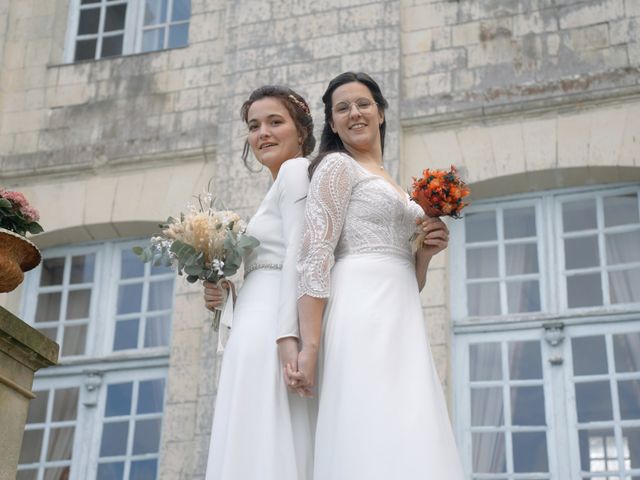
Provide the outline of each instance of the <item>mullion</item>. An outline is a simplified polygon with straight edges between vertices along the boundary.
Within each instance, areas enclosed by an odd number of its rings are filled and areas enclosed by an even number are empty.
[[[140,320],[138,332],[138,338],[137,349],[144,349],[144,335],[146,328],[146,319],[148,310],[149,292],[151,284],[151,264],[146,262],[145,267],[145,274],[143,284],[141,304]]]
[[[622,437],[622,433],[620,409],[618,385],[614,369],[615,363],[613,348],[613,340],[611,334],[605,334],[605,343],[608,367],[608,371],[610,376],[610,384],[612,403],[612,411],[614,423],[614,438],[617,450],[618,464],[618,469],[621,474],[625,471],[624,462],[624,451]]]
[[[133,455],[133,446],[135,431],[135,413],[137,408],[139,393],[139,379],[132,381],[133,386],[131,412],[129,423],[127,450],[126,451],[127,458],[126,460],[123,478],[129,478],[131,465],[131,459]]]
[[[502,358],[502,376],[504,380],[503,391],[503,405],[504,425],[506,430],[505,435],[505,445],[506,467],[507,473],[512,474],[514,473],[513,459],[513,448],[511,431],[512,427],[511,396],[511,390],[508,383],[510,378],[509,375],[508,341],[500,341]],[[500,216],[502,219],[502,211]]]
[[[96,50],[95,54],[94,59],[102,59],[102,41],[104,29],[104,25],[106,14],[106,3],[104,0],[101,2],[100,11],[99,26],[98,30],[96,46]]]
[[[498,274],[501,279],[506,279],[506,256],[504,242],[504,208],[500,208],[496,210],[496,222],[498,245]],[[499,284],[500,304],[501,315],[508,315],[507,289],[505,280],[500,280]]]
[[[598,229],[598,251],[600,259],[601,275],[601,284],[603,305],[611,305],[609,286],[609,281],[606,269],[607,262],[605,242],[605,229],[603,197],[602,194],[596,198],[596,214]]]

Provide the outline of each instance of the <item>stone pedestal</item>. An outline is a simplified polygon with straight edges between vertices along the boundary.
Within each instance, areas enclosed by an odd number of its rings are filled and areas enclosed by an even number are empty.
[[[0,480],[15,480],[25,423],[30,400],[34,398],[31,388],[35,371],[56,364],[60,346],[0,306]]]

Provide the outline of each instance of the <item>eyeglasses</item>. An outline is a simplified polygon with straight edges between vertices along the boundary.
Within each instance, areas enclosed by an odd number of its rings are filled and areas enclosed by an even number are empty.
[[[370,112],[376,104],[373,100],[366,98],[360,98],[353,102],[341,102],[335,105],[333,109],[333,112],[338,115],[343,116],[348,115],[351,111],[352,105],[355,105],[358,111],[362,114]]]

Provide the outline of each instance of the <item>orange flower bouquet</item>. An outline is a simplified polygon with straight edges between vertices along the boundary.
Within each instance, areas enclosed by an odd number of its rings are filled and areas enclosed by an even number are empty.
[[[459,176],[456,168],[452,165],[450,170],[425,169],[421,178],[414,177],[410,194],[411,199],[421,207],[427,216],[434,217],[449,216],[455,218],[461,218],[460,213],[467,204],[462,201],[471,191]],[[424,240],[424,233],[414,234],[413,245],[414,250],[418,249]]]

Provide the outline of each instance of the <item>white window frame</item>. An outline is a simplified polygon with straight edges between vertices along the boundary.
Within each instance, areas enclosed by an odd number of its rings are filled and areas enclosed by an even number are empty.
[[[451,231],[450,254],[451,287],[453,292],[460,292],[451,303],[453,321],[452,376],[455,380],[454,397],[454,423],[466,471],[471,473],[472,459],[468,357],[468,344],[494,341],[540,339],[544,370],[548,370],[545,374],[545,405],[549,428],[548,443],[550,478],[580,478],[580,458],[574,389],[572,375],[571,338],[588,332],[592,334],[607,334],[629,331],[640,331],[640,303],[608,304],[604,301],[606,284],[602,284],[604,305],[582,308],[568,308],[566,286],[564,279],[564,246],[562,232],[562,202],[583,198],[592,198],[638,192],[640,203],[640,186],[636,184],[617,184],[575,188],[533,193],[479,201],[468,209],[469,212],[492,210],[506,206],[516,206],[521,202],[534,202],[540,207],[536,220],[538,230],[541,304],[547,307],[537,314],[509,314],[491,317],[467,317],[465,230],[463,222],[448,222]],[[598,230],[601,270],[604,277],[608,271],[602,238],[604,234],[601,202],[598,203],[599,226]],[[556,324],[564,327],[565,336],[558,340],[554,331]],[[511,477],[492,474],[474,476],[474,478],[498,479]],[[560,359],[563,368],[556,368],[552,364]],[[569,451],[559,451],[555,446],[568,446]],[[622,448],[618,437],[618,452]],[[562,460],[569,455],[569,461]]]
[[[481,201],[468,208],[468,213],[492,210],[506,206],[510,207],[535,202],[540,206],[536,221],[539,229],[538,236],[540,244],[538,250],[540,276],[541,312],[480,317],[471,317],[467,315],[465,230],[463,221],[450,221],[451,241],[450,270],[452,274],[452,291],[461,292],[451,304],[452,317],[456,326],[473,328],[493,325],[499,328],[512,324],[539,326],[544,322],[560,319],[570,323],[576,316],[599,315],[604,312],[617,312],[640,311],[640,303],[603,305],[583,308],[567,308],[566,282],[563,282],[564,258],[561,230],[561,202],[578,198],[592,198],[596,196],[607,196],[612,193],[621,194],[637,192],[640,200],[640,186],[628,185],[619,185],[557,190],[541,193],[520,195]],[[604,255],[602,241],[599,254]],[[600,270],[610,271],[606,265]],[[603,282],[603,300],[605,286]],[[602,263],[605,257],[601,256]]]
[[[166,407],[170,345],[119,351],[112,351],[120,268],[120,251],[145,243],[146,239],[134,239],[91,243],[52,248],[43,252],[43,258],[69,257],[88,253],[96,252],[95,269],[85,355],[61,357],[58,365],[35,373],[33,391],[74,386],[80,387],[78,411],[71,466],[70,480],[83,480],[96,477],[102,430],[102,416],[105,408],[107,384],[122,381],[137,381],[162,377],[165,381],[164,403]],[[21,313],[26,322],[35,327],[34,320],[42,264],[27,274],[23,286]],[[172,295],[175,301],[175,281]],[[42,471],[37,480],[43,480]],[[145,264],[145,270],[149,269],[151,265]],[[69,269],[65,267],[65,277]]]
[[[144,29],[144,14],[145,0],[99,0],[101,12],[108,6],[124,3],[128,6],[123,35],[123,49],[121,55],[95,58],[101,50],[102,40],[104,36],[103,29],[105,16],[102,12],[97,36],[96,53],[93,60],[113,58],[134,54],[142,53],[142,40]],[[76,43],[79,37],[77,33],[80,17],[80,10],[91,7],[96,8],[96,4],[81,5],[81,0],[70,0],[63,59],[64,63],[74,63]],[[167,50],[169,25],[191,24],[191,17],[189,20],[172,22],[166,21],[154,27],[158,28],[162,26],[166,31],[163,48],[155,51]],[[167,21],[172,10],[173,0],[167,0]],[[91,60],[78,60],[82,62]]]

